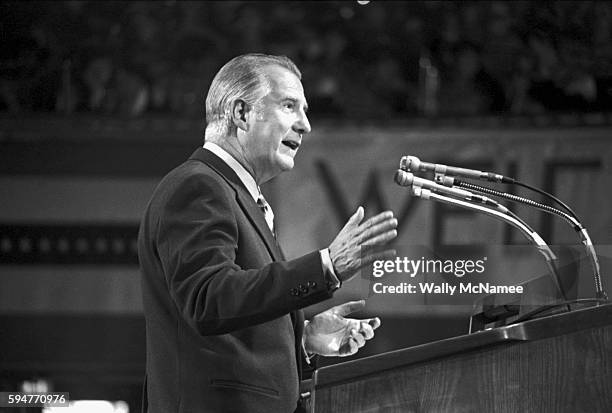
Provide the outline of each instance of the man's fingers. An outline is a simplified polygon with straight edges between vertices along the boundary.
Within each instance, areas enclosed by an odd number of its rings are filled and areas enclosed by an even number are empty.
[[[347,342],[338,349],[338,356],[342,357],[349,356],[355,354],[358,350],[359,347],[357,341],[351,336],[349,336]]]
[[[364,208],[361,206],[359,206],[355,213],[350,217],[345,226],[346,227],[353,225],[357,226],[363,220],[364,216]]]
[[[393,218],[381,222],[371,227],[364,231],[359,235],[359,240],[360,238],[362,244],[367,242],[378,235],[389,231],[397,228],[398,223],[397,219]]]
[[[372,339],[374,335],[374,330],[372,326],[367,322],[369,320],[362,320],[360,323],[360,333],[364,336],[366,340]]]
[[[352,227],[357,228],[364,217],[364,210],[362,206],[359,206],[355,213],[349,217],[349,218],[343,227],[339,234],[343,233],[345,231],[349,231]]]
[[[376,317],[367,320],[368,325],[370,325],[374,331],[376,329],[381,325],[381,322],[380,318]]]
[[[391,220],[393,217],[393,212],[391,211],[385,211],[381,213],[380,213],[375,216],[370,218],[364,222],[360,225],[360,232],[368,229],[384,221]]]
[[[341,353],[338,355],[343,356],[349,356],[355,354],[358,350],[359,347],[357,342],[356,341],[353,337],[349,337],[348,343],[348,348],[345,347],[345,350]]]
[[[352,313],[360,310],[365,307],[365,300],[358,300],[356,301],[351,301],[340,305],[333,308],[334,313],[340,316],[345,316]]]
[[[397,230],[393,229],[388,231],[371,238],[363,243],[362,245],[367,246],[380,244],[384,244],[390,241],[395,238],[396,238],[397,234]]]
[[[359,348],[363,347],[365,345],[365,341],[366,341],[363,335],[359,333],[360,332],[356,329],[352,329],[354,330],[351,330],[351,338],[353,338],[357,343]]]

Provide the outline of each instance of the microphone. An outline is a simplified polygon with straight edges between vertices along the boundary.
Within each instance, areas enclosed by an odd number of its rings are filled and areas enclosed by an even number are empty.
[[[487,201],[496,204],[496,209],[488,208],[443,195],[439,193],[449,194],[454,197],[461,195],[463,196],[466,191],[471,197],[478,196],[468,191],[461,190],[456,188],[450,188],[440,185],[428,180],[416,177],[411,173],[398,169],[395,174],[394,179],[400,186],[410,186],[412,195],[424,199],[429,199],[447,204],[481,212],[489,216],[496,218],[509,224],[520,230],[528,239],[534,243],[538,251],[545,259],[555,286],[565,300],[565,293],[561,286],[560,280],[556,266],[557,261],[557,257],[540,235],[528,226],[522,219],[511,213],[508,209],[494,201],[484,197]]]
[[[418,157],[412,156],[403,156],[400,161],[400,169],[408,172],[425,171],[423,172],[431,171],[438,175],[449,175],[463,177],[471,179],[475,179],[484,180],[492,182],[498,182],[509,183],[510,181],[502,175],[494,173],[445,165],[426,162],[421,161]],[[452,181],[445,180],[440,182],[446,185],[452,185]],[[435,177],[436,181],[439,180],[438,176]]]
[[[466,190],[444,186],[423,178],[417,177],[413,174],[400,169],[398,169],[395,174],[394,179],[398,185],[408,187],[421,187],[429,190],[433,192],[448,195],[453,197],[483,204],[496,208],[505,213],[508,211],[504,206],[489,198],[484,196],[474,194],[471,192]]]

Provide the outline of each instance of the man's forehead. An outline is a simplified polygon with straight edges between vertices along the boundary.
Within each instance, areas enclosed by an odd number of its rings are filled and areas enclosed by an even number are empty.
[[[273,66],[269,66],[265,68],[266,76],[270,86],[270,90],[269,94],[277,98],[292,98],[301,100],[305,103],[304,89],[300,80],[292,71],[280,66],[275,65]]]

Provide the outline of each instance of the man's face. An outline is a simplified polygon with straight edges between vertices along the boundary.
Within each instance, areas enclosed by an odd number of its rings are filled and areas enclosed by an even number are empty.
[[[269,79],[270,91],[247,114],[247,131],[238,130],[238,138],[247,161],[252,168],[258,185],[265,182],[282,172],[290,170],[294,167],[294,158],[302,141],[302,135],[310,132],[311,128],[306,114],[307,106],[303,88],[299,79],[291,71],[279,66],[269,66],[266,70]]]

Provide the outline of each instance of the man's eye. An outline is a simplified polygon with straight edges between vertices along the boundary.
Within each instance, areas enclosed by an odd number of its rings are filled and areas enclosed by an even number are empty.
[[[292,102],[285,102],[283,106],[284,108],[292,110],[295,106],[296,105]]]

